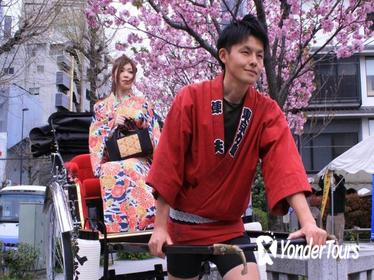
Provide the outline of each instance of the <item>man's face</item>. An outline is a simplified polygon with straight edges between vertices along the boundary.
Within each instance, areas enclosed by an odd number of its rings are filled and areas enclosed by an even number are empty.
[[[225,65],[225,75],[229,75],[233,79],[240,83],[247,84],[254,84],[258,79],[264,66],[263,62],[264,56],[264,47],[262,41],[253,36],[250,36],[242,42],[238,44],[232,46],[230,51],[224,49],[220,49],[219,54],[221,60]]]

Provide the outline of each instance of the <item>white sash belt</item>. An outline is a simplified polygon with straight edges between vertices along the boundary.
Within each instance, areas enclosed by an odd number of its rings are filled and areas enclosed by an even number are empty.
[[[170,207],[169,216],[173,219],[179,221],[192,223],[201,224],[206,223],[210,223],[217,222],[217,220],[215,220],[207,218],[197,215],[185,212],[171,208]]]

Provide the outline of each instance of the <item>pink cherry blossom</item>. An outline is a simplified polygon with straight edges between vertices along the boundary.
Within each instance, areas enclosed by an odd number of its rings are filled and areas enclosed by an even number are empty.
[[[89,25],[96,25],[98,17],[107,19],[106,23],[121,26],[129,26],[138,31],[129,34],[123,41],[116,44],[117,49],[133,53],[133,58],[142,69],[143,76],[139,78],[136,84],[138,89],[145,94],[150,101],[154,103],[160,112],[165,116],[174,97],[178,90],[187,84],[211,78],[221,72],[216,53],[216,42],[219,33],[229,21],[244,15],[236,12],[241,10],[252,13],[261,10],[265,17],[270,43],[269,51],[266,55],[267,64],[258,85],[259,89],[277,101],[285,113],[291,129],[297,134],[301,134],[307,117],[303,111],[307,107],[315,88],[313,67],[316,56],[327,47],[335,52],[338,58],[347,57],[363,49],[363,41],[373,35],[367,15],[374,11],[374,3],[370,0],[326,0],[310,1],[294,0],[280,1],[276,0],[246,1],[196,0],[192,1],[178,0],[120,0],[124,7],[113,6],[114,0],[89,0],[86,15]],[[138,14],[132,16],[124,5],[131,3],[137,7]],[[234,9],[239,2],[243,4],[240,10]],[[230,2],[229,12],[224,4]],[[324,48],[312,48],[317,45]]]

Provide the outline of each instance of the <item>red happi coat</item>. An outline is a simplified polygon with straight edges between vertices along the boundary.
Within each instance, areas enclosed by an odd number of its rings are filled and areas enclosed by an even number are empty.
[[[223,83],[223,77],[219,75],[216,79],[188,86],[182,89],[176,97],[166,120],[147,181],[165,200],[172,208],[219,221],[214,223],[191,225],[169,221],[169,232],[174,243],[193,244],[209,244],[219,242],[242,235],[244,229],[241,220],[241,216],[247,207],[258,160],[262,158],[263,173],[269,209],[274,214],[285,214],[288,209],[286,197],[299,192],[311,192],[302,163],[283,113],[275,101],[258,93],[252,86],[246,94],[240,120],[233,143],[228,151],[224,151]]]

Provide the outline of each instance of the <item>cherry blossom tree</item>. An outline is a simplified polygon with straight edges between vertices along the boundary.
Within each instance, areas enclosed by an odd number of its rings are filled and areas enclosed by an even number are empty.
[[[374,3],[369,0],[236,0],[120,0],[121,6],[110,0],[89,0],[89,5],[86,11],[87,20],[93,27],[97,24],[96,20],[98,15],[105,20],[107,26],[124,26],[133,31],[122,41],[117,43],[117,50],[133,50],[135,60],[142,66],[145,75],[138,84],[138,88],[152,99],[165,112],[178,89],[189,83],[211,78],[221,71],[218,62],[217,51],[215,45],[218,35],[227,23],[240,17],[249,12],[257,16],[267,29],[270,41],[270,48],[266,51],[264,60],[265,70],[258,84],[259,90],[270,95],[283,109],[287,117],[291,129],[297,134],[301,134],[306,120],[303,111],[307,106],[312,94],[315,90],[313,67],[324,54],[334,52],[338,58],[347,57],[362,50],[368,38],[373,35],[372,22],[368,20],[368,14],[374,13]],[[139,9],[137,14],[131,14],[127,8],[130,3]]]

